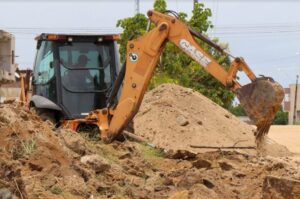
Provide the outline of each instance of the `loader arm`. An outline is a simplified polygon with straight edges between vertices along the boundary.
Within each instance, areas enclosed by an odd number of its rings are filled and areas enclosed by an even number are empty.
[[[101,138],[106,141],[110,141],[118,135],[127,124],[131,121],[138,111],[147,88],[165,44],[168,40],[177,46],[198,63],[209,73],[232,91],[236,92],[240,90],[241,86],[236,79],[237,70],[243,70],[247,75],[251,81],[255,81],[256,77],[242,58],[235,58],[227,72],[215,59],[199,46],[193,36],[197,36],[197,33],[191,31],[185,23],[172,16],[154,11],[149,11],[148,16],[151,21],[157,26],[137,39],[129,41],[127,45],[126,63],[124,67],[124,77],[122,83],[121,95],[115,106],[110,106],[104,109],[92,111],[89,115],[87,119],[97,121],[101,134]],[[120,88],[120,79],[119,86]]]

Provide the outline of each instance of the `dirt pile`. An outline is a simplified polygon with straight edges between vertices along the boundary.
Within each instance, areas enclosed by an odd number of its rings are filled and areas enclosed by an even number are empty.
[[[69,130],[54,129],[50,123],[41,121],[38,117],[25,109],[18,107],[14,104],[0,105],[0,197],[15,195],[14,198],[73,198],[77,199],[92,198],[96,199],[106,198],[190,198],[261,198],[263,183],[267,175],[296,179],[300,179],[299,167],[300,163],[287,158],[267,158],[252,156],[235,152],[218,151],[199,154],[190,154],[184,159],[177,159],[183,156],[172,156],[168,158],[163,151],[138,143],[128,141],[122,142],[114,142],[108,145],[104,144],[100,141],[95,141],[96,135],[78,134]],[[275,189],[267,188],[273,193]]]
[[[172,84],[163,84],[146,94],[140,110],[134,120],[135,133],[145,138],[157,146],[170,150],[186,150],[196,152],[202,152],[211,151],[211,149],[204,149],[192,148],[191,145],[233,147],[231,146],[246,147],[255,147],[254,127],[241,121],[229,112],[199,93],[191,89]],[[282,152],[281,155],[286,155],[289,151],[280,145],[274,146],[275,142],[268,142],[264,145],[268,148],[272,147]],[[243,150],[244,152],[253,153],[253,150]],[[265,149],[267,153],[269,150]]]
[[[42,121],[35,115],[23,108],[21,108],[14,104],[0,105],[0,152],[1,156],[0,161],[0,177],[1,181],[0,185],[10,189],[13,193],[21,198],[33,198],[37,196],[41,198],[56,198],[55,193],[61,192],[63,186],[69,192],[83,192],[87,189],[83,179],[79,175],[74,168],[72,163],[78,155],[67,147],[63,139],[65,131],[58,136],[58,132],[52,130],[52,125]],[[74,188],[75,183],[80,189]]]

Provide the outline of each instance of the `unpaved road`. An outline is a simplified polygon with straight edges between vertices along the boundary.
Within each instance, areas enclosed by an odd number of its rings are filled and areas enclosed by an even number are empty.
[[[285,145],[291,152],[300,154],[300,125],[272,125],[269,133],[269,137],[274,140],[280,144]]]

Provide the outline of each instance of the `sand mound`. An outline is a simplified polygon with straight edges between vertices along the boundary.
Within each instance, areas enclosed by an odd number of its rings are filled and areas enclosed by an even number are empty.
[[[164,84],[149,92],[146,95],[139,112],[134,119],[135,133],[146,138],[150,142],[160,147],[171,150],[188,150],[194,152],[204,152],[209,149],[199,149],[191,148],[190,145],[218,146],[250,146],[255,147],[254,127],[242,122],[236,117],[229,112],[196,91],[173,84]],[[246,150],[249,152],[252,150]]]

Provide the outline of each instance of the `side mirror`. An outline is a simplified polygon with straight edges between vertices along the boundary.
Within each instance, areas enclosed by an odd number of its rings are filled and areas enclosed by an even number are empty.
[[[49,64],[49,66],[52,70],[53,66],[53,62],[52,60]]]
[[[36,83],[36,80],[34,76],[32,74],[31,78],[31,82],[32,84]]]

